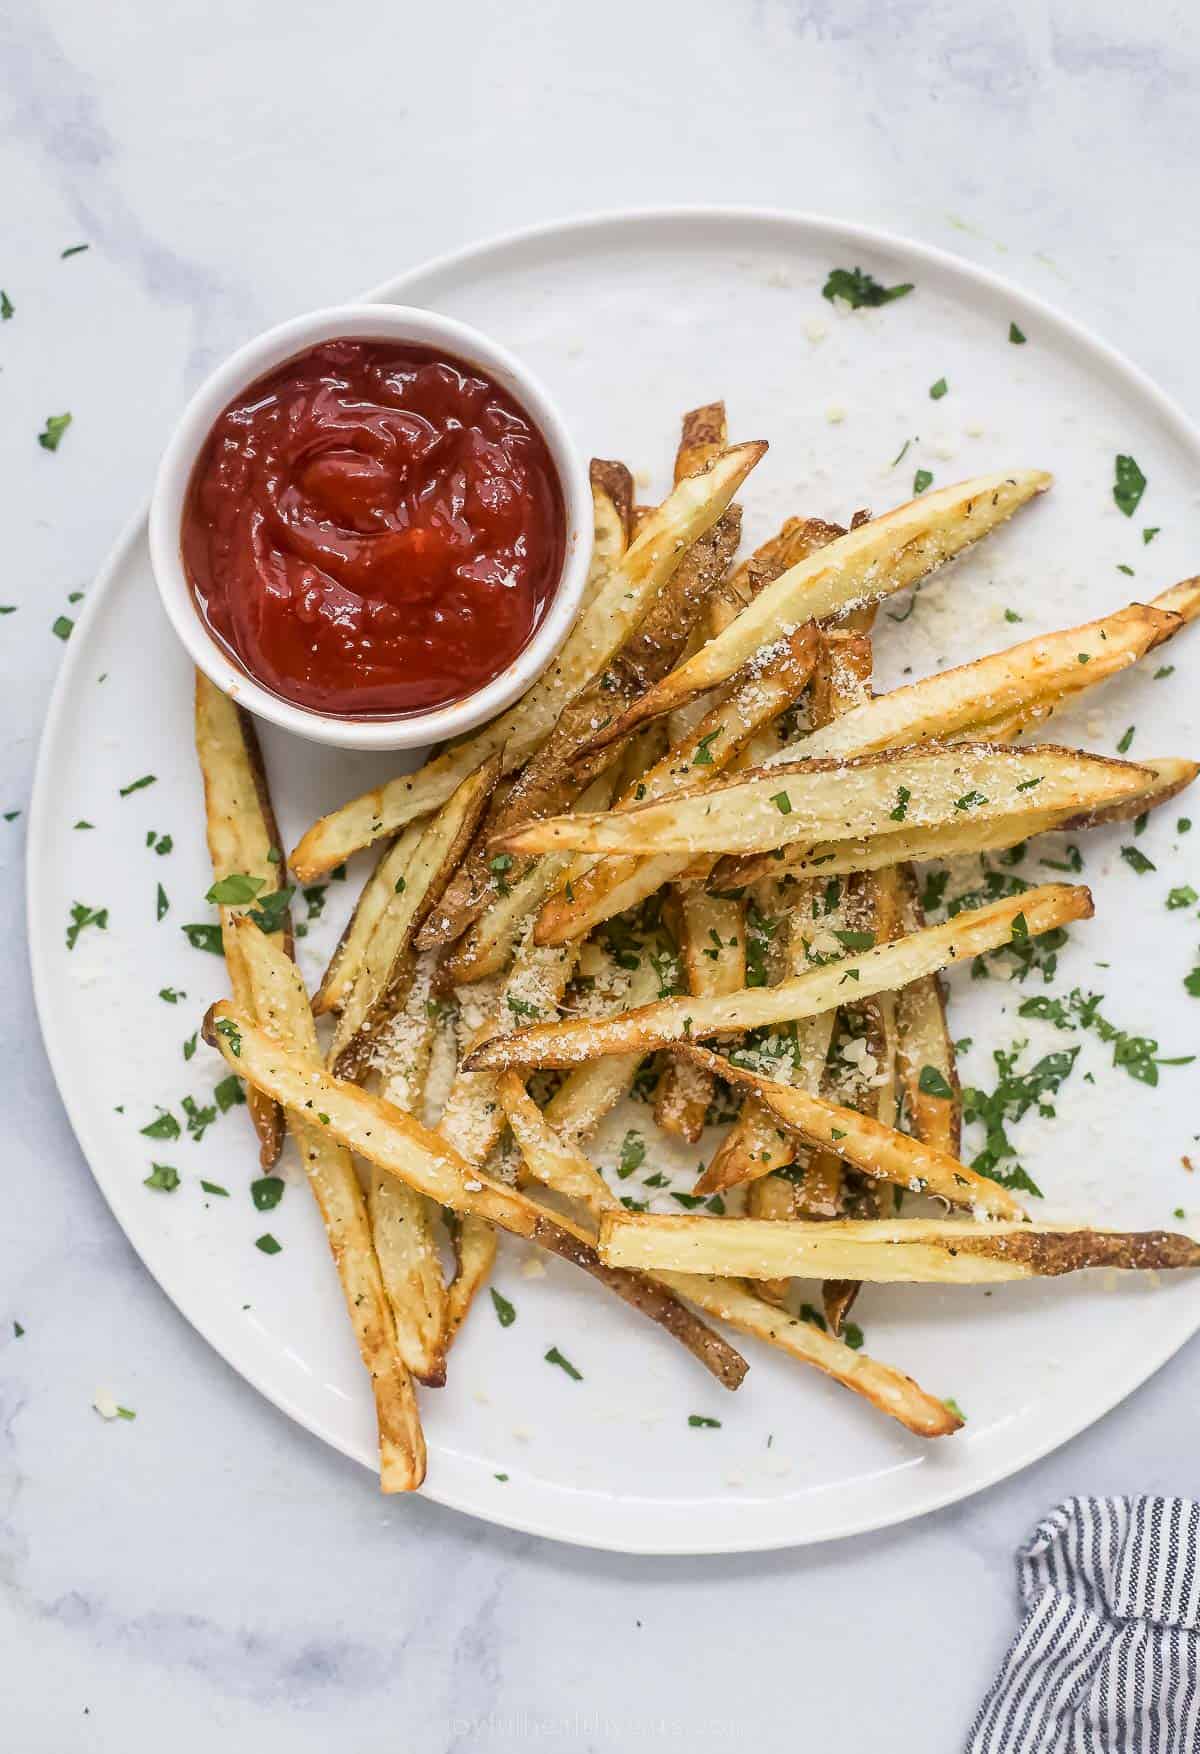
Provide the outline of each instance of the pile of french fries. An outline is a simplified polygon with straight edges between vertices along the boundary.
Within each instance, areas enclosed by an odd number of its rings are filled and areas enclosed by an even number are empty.
[[[307,996],[286,929],[264,932],[243,907],[221,911],[232,996],[209,1011],[205,1035],[246,1083],[265,1164],[292,1132],[318,1204],[377,1405],[383,1490],[419,1487],[426,1458],[413,1382],[442,1384],[452,1343],[491,1270],[500,1229],[573,1263],[676,1338],[725,1388],[736,1389],[748,1367],[721,1327],[755,1338],[828,1375],[923,1437],[953,1433],[959,1412],[842,1336],[862,1282],[985,1283],[1097,1267],[1156,1269],[1200,1266],[1200,1247],[1184,1236],[1033,1224],[1012,1191],[961,1162],[959,1087],[940,971],[1092,914],[1087,888],[1053,883],[926,925],[913,862],[1009,848],[1037,833],[1136,817],[1179,792],[1198,772],[1186,759],[1115,760],[1023,737],[1077,696],[1146,656],[1200,613],[1200,581],[877,696],[872,689],[872,625],[878,604],[960,554],[1050,487],[1037,470],[976,478],[842,527],[798,516],[741,562],[738,492],[767,447],[728,443],[722,404],[685,415],[672,490],[659,507],[639,508],[624,465],[592,463],[596,547],[575,628],[549,670],[501,717],[312,825],[289,859],[296,880],[308,884],[370,845],[383,848],[315,995]],[[245,713],[197,676],[196,723],[214,874],[259,877],[258,901],[287,881],[253,728]],[[722,1214],[629,1211],[588,1156],[588,1139],[635,1083],[652,1077],[658,1128],[694,1145],[715,1112],[725,1125],[694,1191],[730,1200]],[[800,1281],[822,1281],[824,1326],[799,1314]],[[898,1217],[896,1189],[933,1197],[932,1217]],[[453,1074],[438,1093],[430,1069],[452,1039]]]

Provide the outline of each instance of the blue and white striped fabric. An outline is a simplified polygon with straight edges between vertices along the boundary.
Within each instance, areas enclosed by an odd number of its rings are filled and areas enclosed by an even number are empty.
[[[966,1754],[1198,1754],[1200,1734],[1200,1504],[1179,1498],[1069,1499],[1043,1520],[1018,1555],[1018,1584],[1027,1615],[973,1727]]]

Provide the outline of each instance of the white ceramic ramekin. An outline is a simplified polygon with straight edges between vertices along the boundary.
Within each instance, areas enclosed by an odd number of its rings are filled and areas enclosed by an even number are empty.
[[[150,552],[159,593],[171,623],[195,664],[219,687],[254,714],[300,736],[329,745],[358,750],[395,750],[428,745],[466,732],[509,706],[540,674],[563,641],[578,608],[590,559],[594,517],[587,470],[557,407],[538,379],[515,356],[473,328],[425,309],[382,304],[353,304],[320,309],[273,328],[243,346],[215,371],[190,401],[166,448],[155,483],[149,517]],[[306,349],[337,337],[423,345],[482,369],[517,400],[543,434],[560,481],[566,518],[565,556],[560,580],[527,644],[498,676],[462,699],[422,713],[348,720],[290,703],[258,683],[227,654],[206,627],[188,584],[182,561],[180,535],[183,506],[194,464],[221,412],[251,383]]]

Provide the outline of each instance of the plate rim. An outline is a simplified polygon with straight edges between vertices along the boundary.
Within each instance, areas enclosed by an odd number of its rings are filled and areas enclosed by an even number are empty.
[[[462,1492],[427,1479],[420,1493],[434,1502],[504,1528],[589,1549],[643,1556],[707,1556],[778,1551],[896,1527],[976,1495],[1029,1467],[1100,1421],[1145,1383],[1200,1330],[1200,1298],[1190,1314],[1183,1298],[1173,1298],[1165,1311],[1159,1345],[1142,1351],[1131,1370],[1106,1387],[1083,1414],[1048,1423],[1014,1454],[1003,1450],[982,1468],[938,1479],[918,1503],[845,1512],[821,1527],[798,1528],[813,1501],[812,1494],[796,1500],[800,1517],[783,1501],[762,1509],[753,1521],[741,1514],[751,1507],[731,1499],[720,1522],[729,1531],[714,1538],[710,1506],[693,1534],[660,1533],[639,1539],[620,1528],[626,1508],[613,1498],[599,1517],[594,1506],[583,1514],[599,1526],[581,1528],[576,1495],[575,1522],[556,1491],[546,1512],[523,1511],[500,1495],[486,1505],[478,1492]],[[1146,401],[1200,464],[1200,427],[1148,373],[1100,335],[1037,293],[950,251],[879,228],[811,211],[754,205],[699,203],[603,209],[518,227],[430,257],[358,296],[367,302],[393,302],[427,282],[487,260],[582,236],[655,227],[742,225],[840,241],[874,254],[894,253],[1007,299],[1102,364]],[[236,1359],[236,1348],[217,1338],[202,1309],[193,1314],[188,1286],[176,1293],[139,1244],[136,1222],[125,1223],[121,1191],[95,1167],[83,1102],[69,1094],[69,1054],[57,1032],[48,951],[50,939],[35,878],[47,855],[52,749],[66,728],[76,669],[83,663],[88,634],[147,527],[148,494],[119,532],[94,576],[46,708],[30,792],[26,849],[26,929],[35,1012],[57,1093],[93,1180],[138,1259],[174,1307],[226,1364],[276,1408],[346,1457],[365,1466],[364,1460],[254,1364]],[[631,1505],[635,1523],[653,1524],[667,1507],[655,1504],[649,1520]],[[97,1140],[96,1161],[105,1158]]]

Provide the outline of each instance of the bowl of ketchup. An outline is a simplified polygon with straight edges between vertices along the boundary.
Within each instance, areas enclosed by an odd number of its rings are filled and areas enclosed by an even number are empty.
[[[193,397],[163,456],[150,509],[151,556],[162,601],[192,660],[222,689],[259,716],[314,740],[349,748],[394,749],[422,746],[466,731],[506,708],[535,680],[562,643],[578,608],[590,559],[592,508],[587,472],[551,397],[523,364],[485,335],[433,312],[387,305],[354,305],[322,310],[272,329],[235,353]]]

